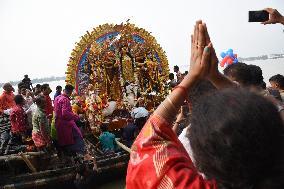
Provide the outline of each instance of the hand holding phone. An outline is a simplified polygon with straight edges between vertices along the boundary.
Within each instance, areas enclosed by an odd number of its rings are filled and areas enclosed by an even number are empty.
[[[261,11],[249,11],[249,22],[265,22],[269,20],[269,13],[267,11],[263,10]]]
[[[281,15],[276,9],[270,8],[266,8],[265,11],[269,13],[269,19],[266,21],[262,22],[262,24],[273,24],[280,23],[284,25],[284,16]]]

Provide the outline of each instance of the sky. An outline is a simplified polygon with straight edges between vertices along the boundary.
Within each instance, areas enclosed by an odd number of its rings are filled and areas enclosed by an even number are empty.
[[[284,53],[284,25],[274,25],[264,26],[258,23],[248,23],[248,10],[260,10],[267,7],[277,8],[284,15],[284,0],[177,0],[75,0],[0,0],[0,83],[22,79],[24,74],[28,74],[32,78],[38,78],[52,76],[64,76],[72,49],[75,47],[75,42],[79,42],[81,36],[99,25],[107,23],[120,24],[128,19],[138,27],[142,27],[151,33],[167,54],[171,70],[174,65],[179,65],[184,71],[189,63],[190,47],[190,35],[196,20],[201,19],[206,23],[214,46],[218,54],[231,48],[241,57],[255,56],[274,53]]]

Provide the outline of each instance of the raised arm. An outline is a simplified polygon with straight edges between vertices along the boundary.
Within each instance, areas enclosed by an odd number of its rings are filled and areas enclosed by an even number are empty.
[[[201,22],[202,21],[197,21],[194,29],[194,33],[191,38],[191,51],[190,68],[189,73],[175,89],[171,93],[161,104],[154,113],[162,117],[170,123],[173,122],[178,111],[186,99],[188,95],[187,94],[188,92],[198,80],[205,77],[208,73],[209,67],[208,63],[210,59],[210,51],[212,47],[211,43],[206,46],[206,36],[205,38],[206,25]]]

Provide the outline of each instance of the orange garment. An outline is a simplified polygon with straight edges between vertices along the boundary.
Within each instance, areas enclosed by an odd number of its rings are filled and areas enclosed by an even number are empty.
[[[169,124],[165,119],[154,114],[149,119],[136,139],[131,148],[130,160],[128,166],[126,181],[126,189],[200,189],[215,189],[217,188],[215,180],[206,180],[198,173],[186,151]]]
[[[13,92],[9,92],[9,93],[5,91],[4,91],[0,97],[0,113],[1,113],[5,110],[12,108],[15,104],[14,100],[14,96]]]

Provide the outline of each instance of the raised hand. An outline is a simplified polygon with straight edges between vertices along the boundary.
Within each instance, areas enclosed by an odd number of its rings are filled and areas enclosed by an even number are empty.
[[[263,9],[269,13],[269,20],[267,21],[261,23],[265,25],[268,24],[273,24],[280,23],[284,25],[284,17],[275,9],[271,8],[270,8]]]
[[[210,50],[212,46],[210,42],[210,39],[206,35],[206,25],[201,21],[197,21],[195,26],[193,35],[191,37],[191,51],[190,68],[189,72],[191,76],[192,76],[197,79],[205,78],[208,73],[210,65],[209,63],[210,61]],[[206,42],[209,42],[209,44],[206,44]]]

